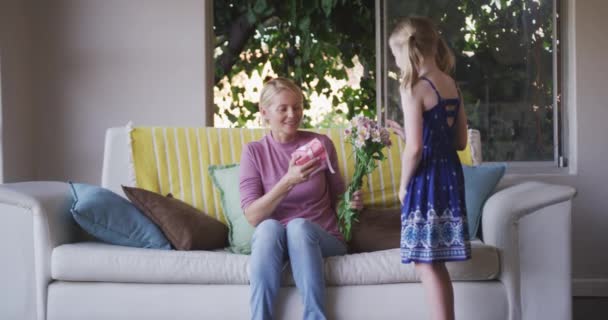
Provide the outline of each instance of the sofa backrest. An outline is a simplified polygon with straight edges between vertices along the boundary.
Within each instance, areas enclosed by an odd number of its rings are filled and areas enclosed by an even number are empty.
[[[122,195],[121,185],[140,187],[163,194],[169,193],[224,221],[220,199],[208,176],[208,165],[225,165],[240,162],[241,148],[248,142],[258,140],[266,133],[267,129],[212,128],[142,127],[138,128],[119,127],[107,130],[102,179],[102,186]],[[366,206],[381,207],[393,207],[398,206],[397,192],[400,173],[400,156],[404,146],[397,136],[392,135],[393,147],[387,150],[388,159],[382,162],[364,184],[365,193],[364,202]],[[340,170],[346,182],[350,182],[354,166],[354,158],[351,154],[353,149],[344,139],[343,128],[312,130],[327,135],[332,139],[337,150]],[[472,164],[471,153],[469,148],[460,154],[463,163]]]
[[[120,185],[131,186],[135,186],[134,174],[130,165],[130,146],[129,129],[126,127],[116,127],[106,130],[103,165],[101,183],[102,187],[109,189],[118,194],[125,196]]]

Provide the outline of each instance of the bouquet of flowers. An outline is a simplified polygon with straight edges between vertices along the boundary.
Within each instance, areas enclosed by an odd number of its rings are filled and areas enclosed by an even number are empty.
[[[337,211],[338,219],[340,230],[347,242],[351,239],[351,231],[353,222],[357,221],[358,210],[351,208],[351,204],[353,193],[361,188],[363,177],[373,172],[377,165],[376,161],[381,161],[385,159],[383,148],[391,146],[390,135],[389,131],[385,128],[379,126],[377,122],[364,116],[358,116],[352,119],[345,130],[345,134],[349,143],[353,145],[353,151],[355,158],[355,171],[352,180],[342,198]]]

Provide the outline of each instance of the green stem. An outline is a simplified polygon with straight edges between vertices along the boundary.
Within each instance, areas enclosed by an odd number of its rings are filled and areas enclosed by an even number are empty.
[[[366,162],[362,158],[359,153],[355,153],[355,170],[353,178],[346,191],[343,197],[343,200],[340,204],[338,211],[338,217],[340,230],[347,242],[352,238],[351,230],[352,232],[352,224],[357,221],[358,211],[351,208],[352,196],[354,192],[361,189],[363,178],[364,175],[368,174],[367,169],[369,165],[367,161],[374,161],[371,159],[365,158]]]

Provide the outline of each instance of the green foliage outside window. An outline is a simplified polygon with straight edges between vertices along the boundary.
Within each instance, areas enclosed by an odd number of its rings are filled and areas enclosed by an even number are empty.
[[[386,25],[388,33],[399,18],[411,15],[429,16],[437,22],[446,40],[456,55],[455,77],[463,93],[470,127],[481,130],[484,161],[553,160],[554,107],[553,98],[560,95],[553,90],[554,75],[553,62],[553,1],[547,0],[386,0]],[[268,62],[276,75],[293,78],[303,89],[305,96],[325,95],[335,109],[313,125],[321,127],[339,125],[356,114],[376,117],[376,81],[375,0],[257,0],[227,1],[215,0],[214,20],[216,40],[215,77],[216,91],[230,87],[230,107],[222,113],[236,126],[243,126],[257,116],[257,100],[245,95],[248,84],[236,81],[238,74],[243,72],[250,76],[261,72]],[[389,74],[387,84],[388,93],[386,111],[389,118],[400,120],[397,72],[390,50],[387,57]],[[332,89],[329,79],[348,80],[348,70],[354,67],[355,62],[363,70],[356,83]],[[313,123],[306,117],[304,125],[310,127]],[[316,106],[305,105],[306,110]]]
[[[344,102],[348,107],[348,112],[338,111],[330,115],[319,125],[328,126],[341,120],[349,119],[357,113],[375,117],[375,51],[374,0],[323,0],[319,1],[301,0],[256,0],[230,1],[216,0],[214,4],[214,28],[216,38],[215,81],[217,89],[222,89],[225,84],[219,81],[226,77],[231,88],[231,107],[223,113],[237,126],[242,126],[256,116],[257,104],[242,97],[247,84],[230,80],[243,71],[251,77],[255,71],[259,74],[268,62],[277,75],[291,78],[302,88],[307,98],[313,93],[328,96],[334,107]],[[353,67],[356,60],[364,69],[357,86],[345,86],[333,92],[328,78],[348,79],[347,69]],[[310,126],[310,119],[304,118],[304,126]],[[305,109],[312,108],[306,103]]]

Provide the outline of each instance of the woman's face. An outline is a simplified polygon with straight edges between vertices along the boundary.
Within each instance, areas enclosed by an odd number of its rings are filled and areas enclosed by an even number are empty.
[[[282,90],[273,99],[272,104],[262,109],[262,114],[264,118],[268,123],[273,132],[284,138],[288,138],[295,135],[300,125],[303,114],[302,100],[299,95],[289,90]]]

